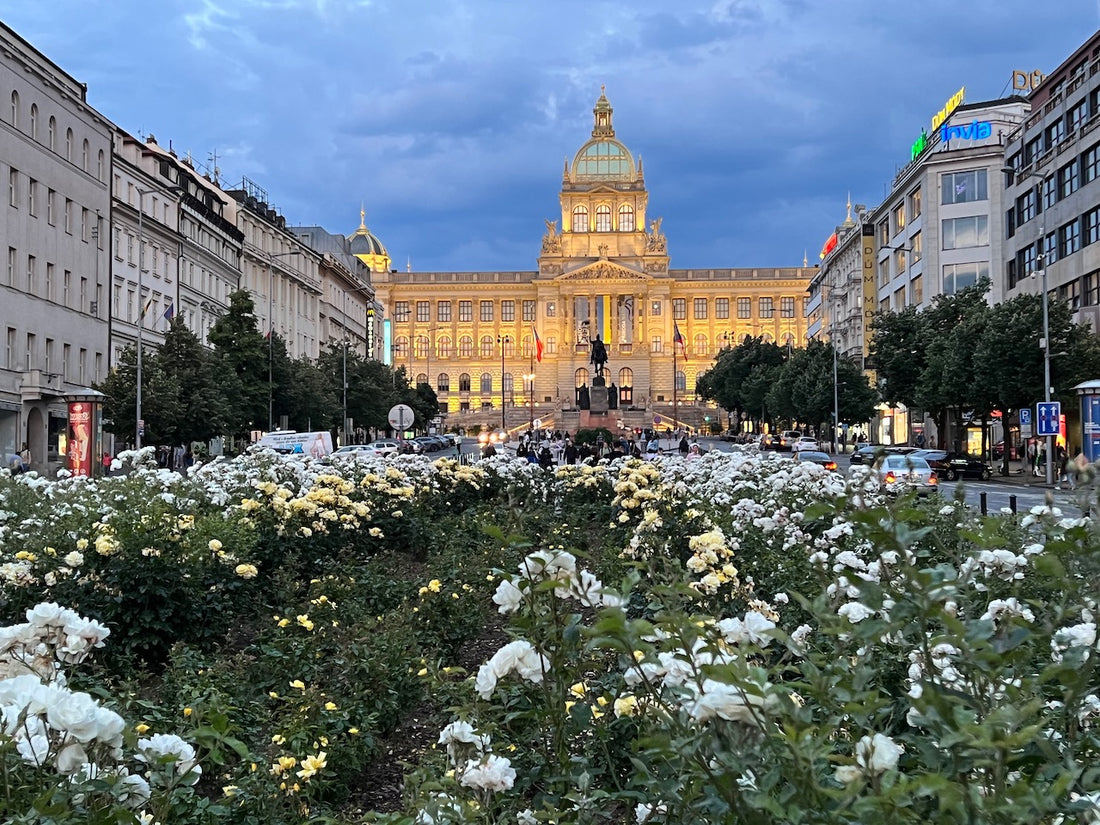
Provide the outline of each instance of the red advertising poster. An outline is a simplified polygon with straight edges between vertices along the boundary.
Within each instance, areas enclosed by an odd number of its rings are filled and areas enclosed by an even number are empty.
[[[91,456],[91,444],[93,428],[93,405],[87,402],[73,402],[68,405],[69,420],[68,467],[71,473],[76,476],[88,476],[92,475]]]

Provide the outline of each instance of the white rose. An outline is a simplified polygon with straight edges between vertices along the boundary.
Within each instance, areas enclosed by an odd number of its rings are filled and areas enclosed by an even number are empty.
[[[68,567],[75,568],[82,566],[84,563],[84,555],[78,551],[72,551],[66,555],[63,560]]]
[[[882,734],[876,734],[872,737],[863,736],[856,746],[856,755],[857,763],[873,774],[879,774],[896,768],[900,755],[904,752],[904,748],[889,737]]]
[[[99,729],[98,716],[99,706],[87,693],[56,691],[54,700],[46,710],[46,719],[50,726],[56,730],[66,732],[73,738],[80,742],[89,742],[97,737]]]
[[[500,583],[492,598],[495,604],[499,605],[498,612],[502,614],[506,614],[514,612],[520,607],[523,597],[523,592],[508,579],[504,579]]]
[[[462,775],[461,784],[472,788],[496,791],[508,790],[513,787],[517,773],[507,758],[490,755],[479,761],[469,760]]]
[[[847,618],[849,622],[853,624],[858,623],[874,615],[874,610],[858,602],[851,602],[842,606],[838,611],[838,615]]]
[[[59,773],[67,775],[75,772],[87,763],[88,757],[82,745],[78,742],[70,741],[56,754],[56,768]]]

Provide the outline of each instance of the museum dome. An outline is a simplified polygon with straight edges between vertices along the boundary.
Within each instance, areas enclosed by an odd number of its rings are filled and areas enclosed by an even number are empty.
[[[356,232],[349,237],[351,253],[357,255],[366,255],[389,256],[380,239],[369,230],[365,223],[365,210],[361,210],[361,222]]]
[[[601,94],[593,110],[594,120],[592,139],[585,143],[576,154],[571,169],[571,178],[574,183],[605,181],[633,182],[637,177],[636,165],[630,152],[615,136],[612,119],[613,110],[601,86]]]

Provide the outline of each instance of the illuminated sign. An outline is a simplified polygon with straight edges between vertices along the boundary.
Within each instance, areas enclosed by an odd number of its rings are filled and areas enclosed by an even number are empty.
[[[866,223],[862,228],[861,248],[862,268],[863,343],[863,355],[865,360],[869,355],[872,335],[871,325],[877,304],[875,272],[875,246],[874,227]]]
[[[957,91],[931,119],[931,129],[932,135],[947,120],[963,101],[965,94],[965,85]],[[929,133],[922,129],[921,136],[911,145],[911,161],[915,159],[929,147],[930,143]]]
[[[819,258],[823,259],[838,246],[838,237],[836,232],[834,231],[823,246],[819,254]]]
[[[941,131],[941,139],[946,142],[954,138],[965,140],[988,139],[992,133],[991,123],[984,121],[973,121],[969,124],[956,126],[944,125]]]

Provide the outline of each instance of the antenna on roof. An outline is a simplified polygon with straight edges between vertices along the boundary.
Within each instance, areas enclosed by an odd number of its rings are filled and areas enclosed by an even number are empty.
[[[209,161],[212,168],[213,182],[216,185],[220,185],[219,181],[220,169],[217,165],[218,156],[215,148],[208,156]]]

